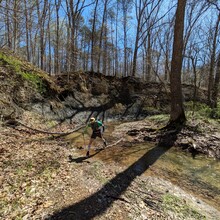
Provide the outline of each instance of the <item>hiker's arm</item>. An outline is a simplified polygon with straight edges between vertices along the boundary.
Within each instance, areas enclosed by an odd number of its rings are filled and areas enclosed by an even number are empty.
[[[88,127],[90,127],[89,124],[87,124],[83,132],[83,135],[88,133]]]

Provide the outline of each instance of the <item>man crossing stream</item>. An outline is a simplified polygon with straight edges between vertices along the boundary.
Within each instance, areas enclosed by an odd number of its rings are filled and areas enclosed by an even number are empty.
[[[94,117],[90,118],[89,124],[88,124],[85,130],[87,129],[87,127],[91,127],[92,129],[92,134],[88,145],[88,149],[86,155],[86,157],[89,157],[90,155],[90,149],[93,142],[96,138],[97,137],[98,137],[102,139],[105,146],[106,148],[107,144],[106,141],[103,136],[104,128],[105,130],[104,125],[101,121],[97,120]]]

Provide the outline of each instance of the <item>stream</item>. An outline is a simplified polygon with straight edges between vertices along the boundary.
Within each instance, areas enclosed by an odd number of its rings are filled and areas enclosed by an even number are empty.
[[[177,148],[173,147],[167,150],[162,147],[156,149],[154,143],[149,143],[147,142],[134,144],[118,145],[108,147],[104,150],[99,151],[103,146],[101,139],[96,139],[91,148],[91,154],[95,154],[93,158],[97,158],[97,160],[101,160],[105,163],[128,167],[136,163],[144,155],[150,154],[149,155],[152,162],[146,169],[146,164],[142,162],[137,164],[134,169],[140,170],[141,175],[155,176],[169,181],[195,196],[220,211],[220,165],[219,161],[212,158],[209,158],[203,155],[196,155],[194,158],[190,153],[184,152]],[[76,132],[68,137],[71,143],[71,145],[80,155],[84,156],[86,152],[90,135],[89,131],[83,139],[82,132]],[[109,144],[115,143],[116,139],[111,135],[116,125],[117,124],[109,124],[104,134],[104,136]],[[149,154],[150,150],[153,153]],[[129,136],[125,138],[129,139]]]

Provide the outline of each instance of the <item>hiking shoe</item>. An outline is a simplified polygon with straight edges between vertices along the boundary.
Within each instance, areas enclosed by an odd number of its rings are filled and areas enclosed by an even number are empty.
[[[86,155],[87,159],[90,155],[89,151],[87,151]]]

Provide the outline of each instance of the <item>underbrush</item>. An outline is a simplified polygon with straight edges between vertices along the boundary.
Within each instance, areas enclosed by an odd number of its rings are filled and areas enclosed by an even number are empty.
[[[197,103],[191,102],[187,102],[185,105],[187,114],[190,114],[196,118],[200,118],[215,119],[220,119],[220,102],[218,102],[217,108],[211,109],[207,104],[201,103],[195,102]]]
[[[204,104],[198,103],[194,106],[194,110],[192,110],[192,107],[193,103],[187,103],[187,107],[185,109],[185,113],[187,121],[186,122],[186,126],[189,128],[193,129],[194,131],[201,132],[212,131],[216,131],[220,129],[220,103],[218,103],[218,108],[214,109],[212,109],[206,105]],[[155,115],[147,117],[146,120],[150,120],[153,124],[158,125],[160,126],[158,127],[163,127],[167,125],[169,123],[170,115],[168,114],[157,114],[159,115]]]

